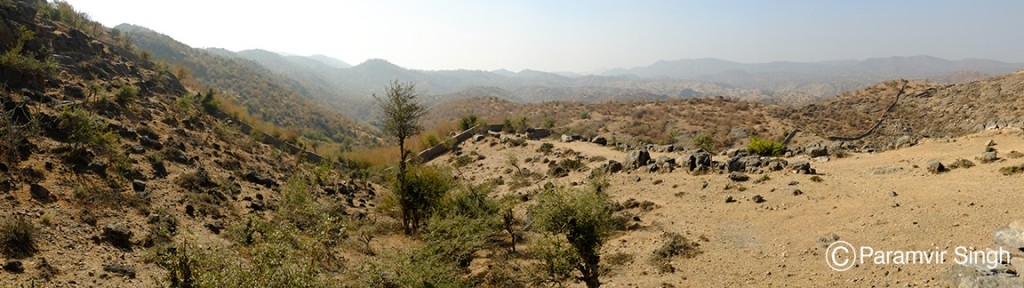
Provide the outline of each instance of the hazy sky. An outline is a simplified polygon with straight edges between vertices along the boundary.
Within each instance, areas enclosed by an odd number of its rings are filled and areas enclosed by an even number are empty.
[[[409,69],[494,69],[592,72],[607,68],[645,66],[659,60],[691,58],[718,58],[742,62],[843,60],[893,56],[930,55],[949,59],[982,58],[1024,63],[1024,1],[613,1],[400,1],[384,0],[360,1],[144,0],[68,0],[74,6],[109,27],[126,22],[151,28],[194,47],[218,47],[236,51],[256,48],[302,55],[325,54],[356,65],[370,58],[382,58]]]

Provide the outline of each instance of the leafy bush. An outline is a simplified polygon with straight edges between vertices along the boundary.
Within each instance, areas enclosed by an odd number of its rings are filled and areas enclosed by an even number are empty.
[[[695,148],[704,149],[702,150],[714,152],[717,148],[716,142],[714,138],[711,134],[701,133],[695,137],[691,140],[692,144]]]
[[[393,201],[401,217],[403,226],[408,233],[416,233],[427,220],[434,207],[439,203],[446,193],[453,188],[456,184],[448,171],[437,167],[429,166],[414,166],[409,169],[406,180],[406,188],[402,189],[397,181],[392,181]]]
[[[439,139],[436,133],[430,132],[432,133],[428,133],[424,134],[422,142],[425,149],[426,148],[433,147],[442,144],[442,143]]]
[[[671,273],[676,270],[670,263],[671,259],[677,256],[687,258],[691,258],[701,253],[698,243],[692,241],[677,233],[671,232],[662,233],[662,245],[654,251],[650,261],[652,265],[656,266],[661,273]]]
[[[581,111],[578,118],[584,120],[590,119],[590,114],[586,111]]]
[[[551,129],[555,126],[555,122],[553,119],[549,118],[545,118],[543,122],[543,127],[547,129]]]
[[[565,286],[561,284],[573,277],[573,273],[580,261],[578,254],[573,249],[566,240],[559,237],[549,236],[541,239],[531,248],[534,257],[539,260],[539,264],[533,266],[530,274],[534,275],[533,284],[536,286]]]
[[[18,258],[30,256],[36,251],[36,229],[32,223],[24,218],[18,217],[19,218],[5,220],[0,225],[0,246],[4,255],[13,258]]]
[[[558,166],[559,166],[569,171],[578,171],[583,169],[587,167],[584,163],[578,160],[566,158],[567,159],[563,159],[558,162]]]
[[[427,245],[427,250],[430,254],[453,261],[460,267],[468,267],[473,258],[475,252],[487,246],[489,236],[495,232],[495,223],[493,219],[483,218],[475,218],[463,215],[450,215],[446,217],[432,217],[424,229],[423,238]]]
[[[782,156],[785,152],[785,147],[783,143],[766,139],[763,139],[755,137],[751,137],[748,149],[751,153],[762,156]]]
[[[0,67],[5,67],[24,74],[37,76],[50,77],[55,76],[57,64],[53,57],[47,53],[43,53],[45,56],[43,60],[37,59],[37,54],[30,51],[24,51],[24,44],[34,38],[35,33],[23,26],[19,26],[17,32],[18,38],[15,46],[0,56]]]
[[[464,131],[477,126],[484,124],[480,118],[474,114],[468,114],[460,117],[459,124],[459,131]]]
[[[80,108],[65,108],[58,117],[58,127],[66,132],[68,140],[76,146],[92,149],[97,152],[105,154],[113,151],[117,139],[115,134],[109,131],[104,123],[89,112]]]
[[[578,277],[589,287],[596,287],[600,286],[599,278],[600,274],[600,248],[614,228],[615,221],[612,212],[613,203],[609,200],[607,194],[590,189],[579,191],[563,189],[553,189],[542,192],[538,197],[538,203],[530,209],[531,220],[540,231],[563,235],[575,254],[573,265],[582,276]]]
[[[115,95],[115,99],[117,103],[121,104],[123,106],[128,106],[132,105],[138,101],[138,91],[133,87],[129,85],[126,85],[121,87]]]
[[[375,263],[368,265],[360,273],[362,287],[409,287],[413,288],[444,287],[463,287],[468,286],[464,281],[460,269],[449,260],[421,248],[414,248],[407,251],[387,255]]]

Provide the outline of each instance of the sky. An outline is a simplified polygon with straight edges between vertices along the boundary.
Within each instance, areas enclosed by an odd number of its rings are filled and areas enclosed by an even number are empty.
[[[660,60],[715,58],[748,63],[779,61],[811,62],[837,60],[859,60],[876,57],[929,55],[949,59],[985,58],[1009,62],[1024,62],[1024,16],[1024,1],[947,1],[943,0],[845,1],[820,0],[742,1],[729,0],[707,1],[566,1],[544,0],[500,1],[461,0],[441,1],[325,1],[303,0],[276,1],[228,0],[68,0],[74,7],[110,28],[124,22],[147,27],[194,47],[217,47],[234,51],[260,49],[299,55],[323,54],[356,65],[368,59],[381,58],[406,68],[429,70],[469,69],[473,70],[528,69],[556,72],[593,73],[616,67],[627,68],[650,65]]]

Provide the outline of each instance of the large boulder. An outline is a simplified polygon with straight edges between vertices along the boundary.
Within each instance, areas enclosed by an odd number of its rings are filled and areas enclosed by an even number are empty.
[[[114,246],[120,248],[124,248],[126,249],[131,248],[131,242],[130,240],[133,234],[131,230],[127,226],[119,224],[107,224],[103,230],[103,235],[104,239]]]
[[[727,167],[728,172],[744,171],[746,168],[746,163],[743,156],[734,156],[729,159],[726,163]]]
[[[702,171],[713,168],[712,163],[712,155],[704,150],[698,150],[684,158],[682,161],[678,161],[678,164],[685,166],[689,172]]]
[[[646,166],[650,162],[651,158],[649,152],[646,150],[632,150],[627,153],[623,163],[628,169],[635,169]]]
[[[773,171],[780,171],[784,169],[788,164],[788,161],[778,158],[775,158],[768,160],[766,166],[768,170]]]
[[[615,173],[619,172],[623,170],[623,164],[617,161],[613,160],[608,160],[607,164],[605,164],[603,170],[607,173]]]
[[[792,171],[798,174],[816,174],[816,173],[815,169],[811,168],[811,166],[809,162],[805,161],[796,161],[798,162],[791,163],[789,167],[791,171]]]

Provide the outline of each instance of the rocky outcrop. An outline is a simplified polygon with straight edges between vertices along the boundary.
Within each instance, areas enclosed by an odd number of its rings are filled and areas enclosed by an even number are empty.
[[[651,160],[650,153],[646,150],[632,150],[627,153],[623,162],[626,168],[631,170],[640,168],[646,166]]]

